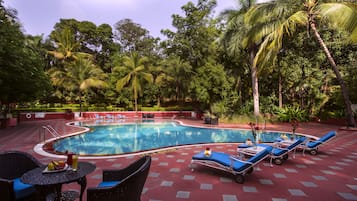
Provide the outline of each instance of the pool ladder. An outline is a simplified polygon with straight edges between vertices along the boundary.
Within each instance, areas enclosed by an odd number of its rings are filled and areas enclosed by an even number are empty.
[[[46,131],[51,134],[54,138],[59,138],[62,136],[50,125],[44,125],[46,126],[42,126],[43,130],[43,141],[47,140],[45,138]],[[40,141],[41,139],[41,132],[40,134]]]

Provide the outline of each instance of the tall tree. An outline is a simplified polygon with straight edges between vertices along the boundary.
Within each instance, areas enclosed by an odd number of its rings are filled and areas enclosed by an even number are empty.
[[[82,111],[82,98],[85,92],[90,88],[102,88],[107,87],[106,79],[107,75],[88,58],[82,56],[78,56],[76,60],[72,61],[70,64],[66,65],[64,69],[52,68],[49,72],[53,85],[62,87],[77,95],[80,106],[80,111]]]
[[[163,69],[165,73],[159,77],[159,78],[164,80],[169,83],[170,88],[173,89],[173,93],[175,97],[176,101],[181,99],[182,100],[184,99],[186,94],[184,93],[188,91],[190,79],[189,79],[191,74],[193,73],[192,68],[189,63],[182,60],[178,57],[176,57],[172,55],[172,56],[166,59],[163,63]]]
[[[107,24],[103,24],[96,26],[93,22],[85,21],[78,21],[74,19],[60,19],[60,21],[55,24],[54,29],[51,33],[50,36],[51,41],[53,41],[55,46],[54,50],[49,52],[51,54],[57,56],[57,59],[63,59],[66,55],[74,57],[79,53],[93,56],[93,62],[100,66],[104,70],[107,72],[110,72],[110,67],[111,57],[115,52],[119,51],[119,46],[114,43],[112,30],[111,26]]]
[[[52,50],[48,51],[49,54],[53,55],[56,59],[66,61],[70,61],[77,58],[76,53],[79,52],[79,48],[80,46],[79,42],[75,39],[75,35],[69,28],[65,28],[58,32],[52,32],[52,36],[54,40],[56,49],[52,51]]]
[[[150,82],[148,83],[153,83],[153,75],[148,72],[146,67],[145,64],[147,64],[148,58],[146,57],[141,57],[137,52],[133,52],[128,56],[124,56],[123,61],[123,65],[114,68],[114,71],[122,71],[126,72],[126,75],[118,80],[117,83],[116,87],[118,91],[121,91],[124,87],[128,86],[132,89],[133,93],[134,103],[136,113],[138,110],[138,106],[137,108],[139,94],[140,95],[142,95],[142,87],[145,81]]]
[[[212,106],[216,103],[224,101],[227,99],[232,89],[232,81],[230,77],[226,73],[223,66],[213,62],[208,62],[203,66],[198,68],[196,72],[196,77],[190,82],[190,86],[189,90],[191,93],[191,97],[192,97],[202,103],[201,109],[207,109],[208,107],[210,113],[215,113],[218,111],[214,111]]]
[[[177,14],[172,15],[173,20],[172,24],[177,29],[176,32],[169,30],[162,30],[162,32],[168,39],[161,44],[164,48],[167,55],[173,54],[179,57],[181,60],[189,62],[194,70],[203,65],[208,61],[210,57],[217,57],[216,51],[217,49],[214,42],[217,38],[219,33],[217,28],[217,24],[212,15],[213,9],[216,5],[216,0],[199,0],[196,6],[191,2],[189,2],[185,5],[181,7],[185,15],[181,16]]]
[[[26,37],[21,31],[21,27],[16,16],[17,14],[15,10],[7,9],[2,5],[4,1],[0,0],[0,36],[1,34],[0,44],[0,108],[4,104],[31,101],[38,99],[44,92],[44,91],[49,89],[49,83],[48,78],[45,74],[44,69],[44,60],[38,47],[33,43],[37,43],[39,37]]]
[[[121,46],[123,52],[138,52],[141,56],[154,57],[156,53],[155,53],[157,46],[158,38],[154,38],[150,35],[149,31],[141,26],[141,25],[134,22],[130,19],[123,19],[115,24],[115,37]]]
[[[330,51],[321,36],[318,30],[319,21],[323,25],[330,25],[335,28],[343,29],[352,33],[351,39],[353,39],[357,28],[357,11],[355,4],[341,3],[321,3],[317,0],[305,0],[303,4],[292,8],[297,9],[290,15],[286,16],[286,12],[283,12],[286,7],[286,1],[279,1],[268,2],[263,4],[259,4],[250,10],[246,16],[247,22],[252,25],[257,23],[260,27],[254,26],[253,27],[255,39],[251,38],[252,41],[263,40],[260,46],[254,61],[255,64],[268,62],[273,57],[277,54],[282,47],[283,37],[285,34],[292,35],[296,30],[298,26],[304,26],[308,28],[308,34],[311,31],[314,37],[324,52],[326,57],[332,68],[340,85],[345,104],[346,119],[348,126],[356,127],[356,123],[354,119],[349,96],[349,92],[333,57],[332,56]],[[274,19],[274,23],[270,23],[269,26],[261,26],[262,22],[270,22]],[[272,12],[272,10],[277,10],[277,12]]]
[[[224,33],[221,41],[231,55],[245,55],[250,68],[253,97],[254,113],[257,117],[260,113],[259,96],[258,73],[258,69],[257,64],[253,62],[257,49],[258,43],[254,42],[242,43],[244,38],[248,31],[249,25],[244,24],[244,16],[249,9],[255,4],[255,0],[237,0],[237,10],[228,10],[224,11],[221,15],[226,18],[227,22],[227,27]]]

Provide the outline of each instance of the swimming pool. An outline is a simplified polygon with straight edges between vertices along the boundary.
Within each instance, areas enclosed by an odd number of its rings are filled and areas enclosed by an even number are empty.
[[[140,122],[138,123],[127,123],[112,125],[107,125],[87,126],[91,130],[85,133],[60,139],[52,144],[55,153],[62,153],[68,151],[85,156],[100,156],[124,154],[133,153],[164,148],[173,147],[184,145],[215,143],[237,143],[244,142],[248,138],[253,139],[252,130],[232,129],[205,128],[188,126],[173,122]],[[280,132],[267,132],[260,131],[257,138],[264,142],[272,142],[283,134]],[[283,133],[289,136],[289,133]]]

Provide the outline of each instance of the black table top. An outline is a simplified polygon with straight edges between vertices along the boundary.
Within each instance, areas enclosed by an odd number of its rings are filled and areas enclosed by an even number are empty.
[[[46,167],[42,167],[36,168],[26,173],[21,177],[21,181],[28,184],[35,185],[46,185],[61,184],[68,183],[76,181],[81,178],[92,172],[97,168],[94,164],[87,162],[78,162],[78,167],[76,171],[71,170],[67,170],[59,172],[49,173],[43,173]]]

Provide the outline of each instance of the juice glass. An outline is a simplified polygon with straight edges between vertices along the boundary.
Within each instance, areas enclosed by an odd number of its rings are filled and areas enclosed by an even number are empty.
[[[77,170],[78,166],[78,156],[77,155],[73,155],[72,158],[72,168],[75,172]]]

